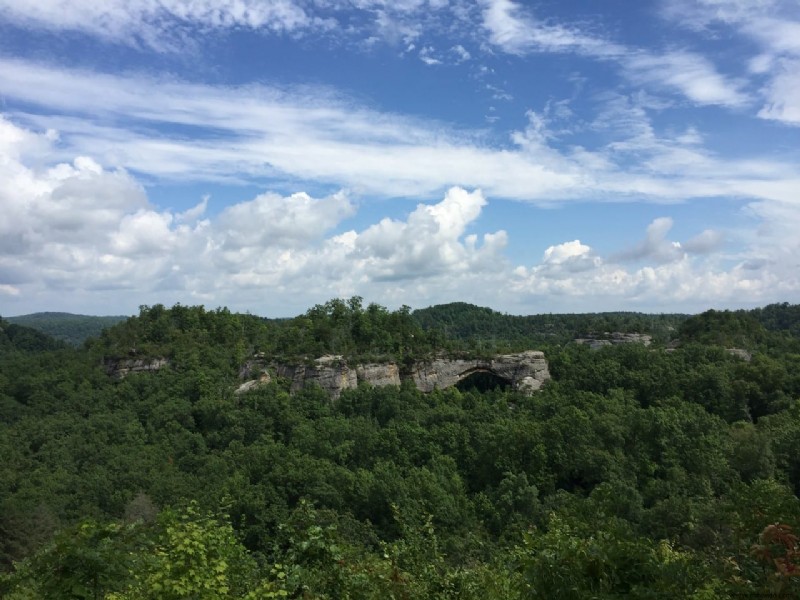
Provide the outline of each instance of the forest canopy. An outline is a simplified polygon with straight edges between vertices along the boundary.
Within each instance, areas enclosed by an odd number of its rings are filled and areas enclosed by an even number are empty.
[[[738,595],[797,597],[800,587],[800,317],[799,307],[785,304],[748,311],[709,311],[698,316],[624,313],[514,317],[465,304],[392,311],[356,297],[319,304],[296,318],[275,320],[194,306],[146,306],[75,349],[26,327],[0,320],[0,574],[0,596],[7,598],[619,598],[727,598]],[[314,386],[292,394],[281,378],[237,396],[241,365],[256,353],[291,362],[333,353],[355,360],[420,360],[443,354],[476,356],[532,348],[544,350],[554,379],[531,397],[506,389],[449,388],[425,394],[408,385],[346,389],[336,401]],[[143,357],[168,357],[168,368],[117,378],[108,375],[108,361]],[[593,350],[572,340],[612,332],[649,334],[653,344],[624,343]]]

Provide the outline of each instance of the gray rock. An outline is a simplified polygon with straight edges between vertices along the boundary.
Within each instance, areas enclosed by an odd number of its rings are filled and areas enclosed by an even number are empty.
[[[527,351],[518,354],[502,355],[489,360],[463,359],[441,357],[426,361],[419,361],[411,365],[406,376],[401,375],[400,367],[394,363],[378,363],[358,364],[350,367],[341,356],[327,355],[315,360],[312,364],[298,365],[276,364],[270,365],[278,376],[290,380],[290,391],[296,392],[308,385],[318,385],[329,393],[332,398],[338,398],[343,390],[356,388],[361,382],[377,387],[390,385],[399,386],[404,378],[410,379],[418,389],[424,392],[450,387],[476,372],[490,373],[508,382],[514,389],[529,393],[538,390],[550,377],[547,363],[541,351]],[[248,382],[238,388],[237,393],[243,393],[256,386],[255,382]],[[255,365],[249,363],[243,372],[251,373]]]
[[[145,358],[116,360],[108,361],[105,365],[107,373],[113,378],[121,379],[132,373],[149,372],[154,372],[166,367],[170,364],[168,359],[161,357],[156,358]]]
[[[746,362],[750,362],[752,359],[752,353],[744,349],[736,348],[729,348],[725,350],[730,354]]]
[[[574,343],[588,345],[590,349],[595,350],[612,345],[628,343],[638,343],[648,347],[652,342],[652,336],[647,334],[614,332],[604,332],[603,334],[591,335],[584,337],[575,339]]]
[[[357,382],[366,382],[375,387],[390,386],[399,386],[401,382],[399,367],[393,363],[385,363],[383,364],[375,363],[356,365]]]
[[[249,391],[268,384],[271,382],[271,375],[266,371],[264,371],[260,374],[258,379],[252,379],[241,384],[234,392],[237,395],[245,393]]]

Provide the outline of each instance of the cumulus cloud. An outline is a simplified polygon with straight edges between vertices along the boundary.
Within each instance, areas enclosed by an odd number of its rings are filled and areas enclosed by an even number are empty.
[[[503,261],[500,251],[506,246],[506,234],[502,231],[484,235],[480,246],[477,234],[470,234],[462,239],[468,225],[476,220],[486,202],[480,191],[468,192],[461,188],[451,188],[440,203],[433,205],[420,205],[411,213],[406,221],[385,219],[351,238],[352,255],[370,277],[380,280],[392,280],[428,277],[444,273],[451,274],[477,269],[483,270]]]
[[[577,240],[549,247],[539,264],[528,267],[521,266],[514,269],[510,285],[513,294],[541,306],[547,306],[557,297],[559,310],[618,310],[622,307],[639,310],[673,310],[677,307],[697,311],[712,306],[773,302],[782,298],[795,297],[800,289],[797,266],[777,256],[781,253],[751,244],[747,249],[748,258],[731,259],[715,253],[714,249],[719,247],[721,235],[708,229],[682,245],[667,240],[666,236],[672,225],[671,218],[661,218],[653,221],[647,228],[644,241],[630,250],[604,258],[597,256],[591,247]],[[763,215],[765,225],[777,217]],[[791,218],[796,224],[800,211],[795,210]],[[633,259],[638,266],[629,266]]]
[[[619,252],[614,258],[620,261],[634,261],[646,259],[661,263],[672,262],[680,259],[685,255],[680,243],[670,241],[665,238],[673,226],[673,220],[667,216],[656,219],[648,225],[644,239],[632,248]]]
[[[699,181],[716,190],[739,191],[748,184],[758,188],[747,214],[759,227],[733,233],[739,243],[735,255],[721,254],[723,234],[708,228],[680,244],[667,238],[674,222],[668,216],[651,222],[640,243],[618,255],[602,256],[585,240],[573,240],[547,247],[537,265],[514,266],[507,257],[508,235],[505,231],[479,231],[487,201],[483,191],[451,186],[436,202],[420,203],[403,218],[386,219],[341,232],[359,204],[344,191],[319,198],[303,192],[285,195],[268,192],[241,200],[210,216],[208,198],[180,213],[153,206],[141,184],[127,170],[102,165],[86,154],[61,162],[66,137],[45,129],[39,133],[0,118],[0,245],[0,289],[5,310],[56,309],[127,313],[140,303],[200,302],[281,315],[337,295],[357,294],[395,306],[412,299],[419,304],[463,299],[515,311],[547,310],[546,298],[558,295],[560,310],[596,310],[606,308],[696,307],[696,302],[759,302],[794,298],[800,293],[797,190],[780,165],[755,161],[727,167],[708,153],[698,170],[713,179],[663,179],[663,194]],[[577,189],[588,172],[602,187],[623,181],[612,154],[573,150],[559,153],[549,146],[551,116],[546,112],[529,114],[529,127],[517,135],[517,156],[482,154],[484,158],[566,175]],[[642,119],[625,151],[647,151],[655,164],[674,151],[697,146],[696,134],[662,140],[635,109],[631,120]],[[732,179],[722,186],[725,169],[736,169],[753,179]],[[435,170],[448,170],[432,152],[427,155]],[[510,178],[516,172],[491,166],[493,172]],[[781,185],[770,188],[770,176]]]
[[[710,229],[706,229],[699,234],[682,243],[682,248],[687,252],[697,254],[707,254],[717,250],[721,247],[724,242],[724,236],[721,232]]]
[[[471,231],[487,201],[481,192],[452,187],[438,203],[420,204],[404,219],[385,219],[362,229],[330,234],[355,212],[356,206],[343,191],[319,199],[302,192],[285,196],[269,192],[233,204],[212,217],[205,216],[209,198],[178,214],[152,205],[138,182],[125,171],[105,169],[87,156],[40,169],[30,167],[21,157],[25,148],[40,146],[45,154],[50,140],[2,120],[4,152],[0,157],[0,175],[7,184],[0,191],[0,201],[6,210],[0,213],[0,294],[24,305],[34,297],[58,304],[83,301],[90,294],[109,311],[108,299],[130,311],[129,303],[177,300],[262,307],[264,290],[295,307],[341,294],[376,292],[373,297],[404,293],[411,286],[425,294],[482,277],[495,277],[507,267],[503,253],[508,236],[502,231],[481,234]]]
[[[215,228],[219,232],[220,242],[225,249],[236,249],[247,247],[279,246],[284,247],[302,247],[312,241],[319,238],[343,219],[353,214],[355,208],[344,193],[338,193],[323,199],[315,199],[301,191],[286,198],[274,193],[263,194],[250,201],[242,202],[226,208],[215,222]]]
[[[688,254],[708,254],[720,249],[725,238],[721,232],[710,229],[705,230],[683,243],[667,239],[667,235],[674,225],[673,219],[669,217],[660,217],[653,220],[646,229],[645,238],[632,247],[621,251],[611,256],[611,260],[620,262],[633,261],[647,261],[662,264],[681,260]]]

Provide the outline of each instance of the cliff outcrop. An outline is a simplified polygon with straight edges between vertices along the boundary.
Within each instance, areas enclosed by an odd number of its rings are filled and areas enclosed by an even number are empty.
[[[239,376],[243,383],[234,391],[238,395],[270,383],[276,377],[288,380],[291,392],[296,392],[310,385],[318,385],[333,398],[338,398],[343,390],[356,388],[362,382],[375,387],[398,386],[405,380],[410,380],[419,391],[427,392],[452,386],[476,373],[488,373],[514,389],[530,394],[540,389],[544,382],[550,379],[548,365],[542,352],[532,350],[514,354],[501,355],[488,359],[471,359],[440,357],[412,362],[401,367],[394,362],[349,364],[342,356],[326,355],[306,364],[288,364],[272,361],[262,354],[258,354],[244,364],[239,371]],[[167,358],[134,358],[108,361],[105,366],[108,375],[119,380],[132,373],[151,373],[171,365]]]
[[[402,369],[396,363],[371,363],[350,365],[340,356],[327,355],[315,360],[312,364],[291,365],[270,363],[262,356],[257,356],[244,366],[240,374],[244,378],[258,373],[257,378],[248,380],[237,389],[237,393],[243,393],[269,381],[270,370],[278,377],[290,380],[290,391],[298,391],[309,385],[318,385],[334,398],[338,398],[343,390],[356,388],[361,382],[377,387],[391,385],[398,386],[405,380],[411,380],[418,390],[425,392],[450,387],[476,373],[488,373],[505,382],[513,389],[528,393],[536,392],[550,377],[547,363],[541,351],[527,351],[521,353],[497,356],[491,359],[465,359],[441,357],[430,360],[414,362]]]
[[[652,342],[652,336],[647,334],[614,332],[606,332],[602,334],[590,334],[580,338],[575,338],[574,343],[588,345],[591,349],[596,350],[606,346],[629,343],[638,343],[648,347]]]
[[[161,356],[156,358],[144,358],[109,360],[105,362],[105,369],[109,376],[117,379],[121,379],[132,373],[155,372],[169,365],[169,360]]]

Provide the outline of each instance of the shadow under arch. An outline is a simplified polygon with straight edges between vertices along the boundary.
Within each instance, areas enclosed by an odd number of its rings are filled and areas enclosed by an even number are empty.
[[[453,386],[460,391],[473,391],[483,392],[492,391],[496,389],[507,390],[512,389],[512,381],[506,378],[502,377],[492,370],[487,368],[475,368],[463,373]]]

